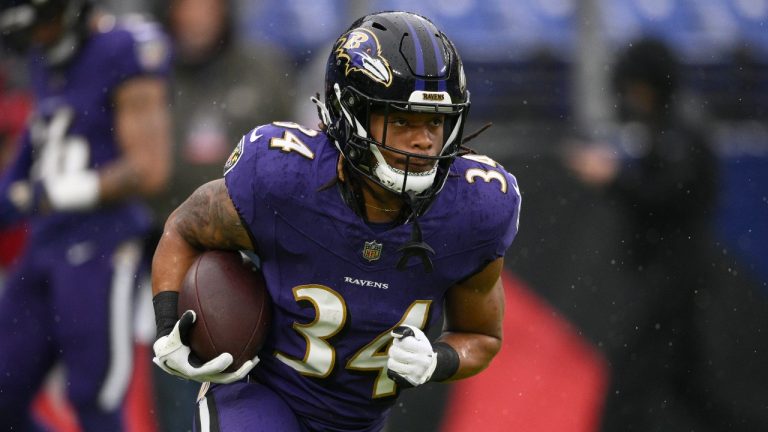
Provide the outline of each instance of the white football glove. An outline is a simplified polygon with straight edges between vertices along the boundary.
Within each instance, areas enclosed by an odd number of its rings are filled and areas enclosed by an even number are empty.
[[[186,379],[200,382],[229,383],[243,379],[259,362],[258,357],[247,361],[235,372],[223,372],[233,363],[233,356],[228,353],[223,353],[211,360],[199,366],[193,366],[190,362],[190,358],[194,359],[191,348],[183,341],[187,341],[189,332],[196,319],[195,311],[187,310],[175,325],[171,333],[158,339],[153,345],[155,356],[152,361],[167,373]]]
[[[402,325],[391,331],[394,341],[388,352],[388,376],[400,385],[420,386],[431,379],[437,364],[437,355],[427,337],[420,329],[409,325]]]
[[[87,170],[69,173],[51,178],[45,178],[42,182],[45,188],[45,192],[52,209],[59,211],[78,211],[91,209],[98,203],[100,191],[100,181],[98,172],[94,170]]]

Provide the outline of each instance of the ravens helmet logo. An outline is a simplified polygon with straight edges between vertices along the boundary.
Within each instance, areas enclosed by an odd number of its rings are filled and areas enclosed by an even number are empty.
[[[375,81],[380,83],[387,87],[391,86],[392,80],[392,73],[388,61],[381,56],[381,46],[375,34],[366,29],[358,28],[347,33],[337,41],[336,57],[346,62],[345,76],[355,71],[363,73]]]

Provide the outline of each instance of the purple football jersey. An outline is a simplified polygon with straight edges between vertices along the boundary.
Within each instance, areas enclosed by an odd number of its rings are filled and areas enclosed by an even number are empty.
[[[433,272],[427,274],[420,259],[412,258],[403,272],[395,268],[403,253],[396,251],[410,239],[412,227],[410,223],[386,230],[374,229],[345,204],[337,187],[324,187],[335,178],[339,153],[325,134],[290,123],[275,123],[257,128],[243,137],[225,166],[225,178],[230,197],[253,236],[273,302],[274,322],[256,371],[258,378],[283,396],[295,412],[316,429],[365,430],[382,423],[399,390],[386,373],[386,352],[392,341],[390,330],[403,323],[427,330],[441,318],[446,290],[504,254],[516,234],[521,198],[515,178],[488,157],[472,155],[456,159],[445,186],[428,212],[419,218],[425,242],[435,249]]]
[[[30,54],[30,77],[36,105],[28,130],[24,133],[20,156],[0,186],[3,196],[7,195],[8,186],[15,180],[26,179],[36,182],[44,178],[54,178],[62,173],[90,169],[99,169],[120,156],[120,150],[116,138],[114,99],[117,88],[127,80],[142,75],[168,76],[170,61],[169,43],[157,26],[147,22],[137,22],[92,34],[66,66],[54,69],[47,66],[44,58],[38,51]],[[63,212],[48,214],[33,214],[30,222],[33,239],[44,239],[66,235],[72,240],[108,234],[124,238],[144,231],[150,225],[149,212],[137,201],[131,201],[86,212]]]

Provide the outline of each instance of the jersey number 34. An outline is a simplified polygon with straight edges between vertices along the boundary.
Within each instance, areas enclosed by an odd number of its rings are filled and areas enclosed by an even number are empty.
[[[296,301],[309,301],[315,308],[315,319],[308,324],[294,323],[293,327],[305,340],[307,345],[303,359],[299,359],[280,352],[275,353],[277,358],[303,375],[319,378],[324,378],[330,375],[334,368],[336,360],[336,349],[327,341],[344,328],[347,318],[347,306],[340,294],[329,287],[321,285],[304,285],[293,288],[293,294]],[[346,369],[377,373],[372,393],[372,398],[386,397],[396,393],[396,384],[387,375],[387,354],[392,338],[390,331],[396,327],[405,324],[423,329],[426,325],[431,300],[416,300],[407,309],[400,321],[358,350],[346,363]]]

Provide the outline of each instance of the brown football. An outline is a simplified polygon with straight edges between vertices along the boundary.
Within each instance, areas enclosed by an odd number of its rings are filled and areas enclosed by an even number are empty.
[[[253,358],[261,348],[268,334],[271,320],[271,302],[263,275],[250,260],[242,256],[239,252],[214,250],[205,252],[198,257],[188,271],[180,291],[178,306],[179,317],[185,310],[194,310],[197,318],[190,332],[190,348],[202,361],[208,361],[225,352],[231,353],[234,360],[226,372],[233,372],[248,360]]]

